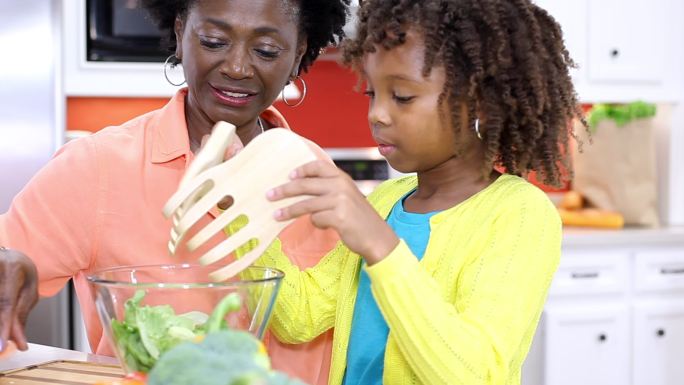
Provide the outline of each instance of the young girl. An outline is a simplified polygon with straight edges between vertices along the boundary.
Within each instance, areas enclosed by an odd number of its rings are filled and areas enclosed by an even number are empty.
[[[559,184],[565,171],[570,119],[582,118],[568,71],[572,63],[563,44],[560,28],[551,16],[528,0],[372,0],[362,2],[357,37],[346,44],[345,59],[359,71],[370,99],[369,124],[380,151],[395,169],[416,175],[385,182],[365,200],[345,173],[324,162],[312,162],[293,172],[292,181],[267,193],[272,200],[307,194],[313,197],[273,214],[280,221],[310,213],[315,226],[335,229],[343,241],[315,267],[302,272],[289,262],[276,241],[259,263],[284,269],[286,276],[275,310],[271,329],[286,343],[306,342],[334,326],[334,337],[330,384],[519,384],[521,371],[560,255],[561,226],[557,212],[545,194],[519,176],[534,171],[547,184]]]

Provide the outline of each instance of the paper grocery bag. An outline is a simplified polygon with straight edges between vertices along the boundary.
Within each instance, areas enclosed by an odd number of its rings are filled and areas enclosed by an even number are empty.
[[[619,127],[611,120],[602,120],[592,134],[591,142],[583,126],[576,122],[575,132],[584,145],[575,147],[573,160],[575,173],[573,188],[578,191],[595,207],[622,213],[627,225],[655,226],[659,225],[657,194],[657,177],[654,126],[655,118],[638,119]],[[577,151],[581,147],[582,152]]]

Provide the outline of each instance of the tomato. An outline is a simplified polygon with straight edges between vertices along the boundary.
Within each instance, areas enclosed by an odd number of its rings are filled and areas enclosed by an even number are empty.
[[[136,381],[140,382],[144,384],[145,383],[147,379],[147,375],[146,373],[138,372],[133,372],[135,373],[130,373],[125,376],[124,378],[125,380]]]

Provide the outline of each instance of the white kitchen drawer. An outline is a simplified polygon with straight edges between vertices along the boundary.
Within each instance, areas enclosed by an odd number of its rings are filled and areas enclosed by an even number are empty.
[[[629,277],[629,254],[625,252],[599,252],[595,251],[589,252],[574,251],[570,252],[563,251],[560,264],[549,291],[551,296],[560,295],[619,293],[627,290]]]
[[[635,258],[635,289],[640,292],[657,291],[680,290],[684,289],[684,248],[678,249],[674,248],[665,250],[641,251],[636,253]]]

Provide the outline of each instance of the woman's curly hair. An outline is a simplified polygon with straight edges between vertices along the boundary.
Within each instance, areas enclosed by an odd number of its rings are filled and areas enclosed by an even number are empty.
[[[453,122],[468,121],[468,127],[473,127],[478,114],[483,117],[481,127],[485,144],[485,169],[491,170],[493,166],[503,166],[508,173],[522,175],[534,170],[544,184],[557,186],[571,174],[568,144],[572,131],[571,119],[578,118],[586,125],[568,70],[575,66],[564,45],[560,26],[548,13],[528,0],[365,0],[360,7],[356,37],[344,44],[344,62],[358,69],[363,55],[375,51],[376,45],[388,50],[404,43],[407,30],[411,28],[421,33],[424,38],[426,47],[424,74],[426,77],[435,65],[443,65],[446,71],[447,79],[441,99],[449,102]],[[467,117],[461,117],[462,106],[466,107]]]
[[[298,7],[299,29],[307,38],[307,50],[303,56],[300,65],[300,73],[305,72],[327,46],[339,43],[345,35],[342,27],[346,24],[350,0],[280,0]],[[197,0],[142,0],[142,7],[147,9],[155,22],[165,35],[164,42],[171,54],[176,51],[176,39],[174,31],[174,24],[177,16],[184,18],[190,8]]]

